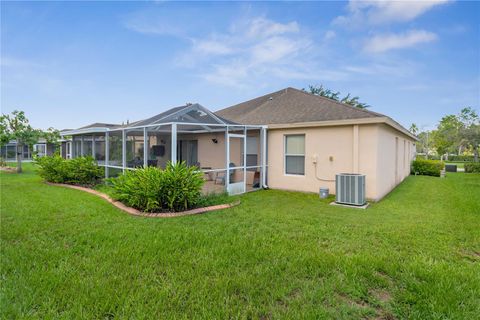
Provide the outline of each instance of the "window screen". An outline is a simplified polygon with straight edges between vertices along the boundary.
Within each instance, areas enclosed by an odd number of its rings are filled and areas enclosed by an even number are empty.
[[[305,171],[305,135],[286,135],[285,138],[285,174],[304,175]]]

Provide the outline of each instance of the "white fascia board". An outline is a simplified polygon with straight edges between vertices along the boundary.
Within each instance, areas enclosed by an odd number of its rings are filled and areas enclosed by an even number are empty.
[[[371,118],[350,119],[342,120],[332,120],[324,121],[304,122],[297,123],[277,124],[271,124],[267,126],[269,130],[278,129],[302,128],[315,127],[333,126],[354,125],[370,124],[381,123],[386,124],[409,137],[418,142],[418,138],[389,117],[373,117]]]

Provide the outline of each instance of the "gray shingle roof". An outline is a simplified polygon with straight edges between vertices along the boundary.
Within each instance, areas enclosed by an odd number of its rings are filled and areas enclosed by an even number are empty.
[[[378,117],[386,117],[378,113],[363,109],[356,108],[340,102],[327,98],[310,94],[304,91],[289,87],[224,109],[217,111],[217,115],[238,123],[254,125],[283,124],[308,122],[359,119]]]
[[[121,126],[118,124],[100,123],[94,123],[78,128],[79,129],[96,128],[115,128]],[[66,130],[61,130],[63,131],[67,131],[71,129],[64,129]]]

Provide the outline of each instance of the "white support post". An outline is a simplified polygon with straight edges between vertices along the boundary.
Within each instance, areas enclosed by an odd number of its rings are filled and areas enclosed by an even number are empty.
[[[122,171],[125,172],[126,164],[126,131],[124,128],[122,131]]]
[[[171,126],[171,160],[172,164],[176,164],[177,160],[177,124],[175,123],[174,122]]]
[[[108,168],[109,162],[109,134],[107,131],[105,134],[105,178],[108,178],[109,174]]]
[[[225,166],[226,170],[225,175],[225,186],[227,193],[228,191],[228,186],[230,183],[229,179],[230,177],[229,162],[230,164],[230,142],[228,130],[228,126],[226,127],[225,136]]]
[[[84,137],[82,134],[81,138],[80,151],[80,156],[83,157],[84,155]]]
[[[143,152],[144,162],[144,167],[145,169],[148,165],[148,141],[147,143],[148,137],[147,129],[145,126],[143,129],[144,148]]]
[[[95,135],[92,135],[92,156],[95,161],[96,159],[96,154],[95,139]]]
[[[267,130],[264,126],[261,130],[261,166],[262,170],[261,175],[261,179],[262,187],[266,187],[266,175],[267,177],[266,168],[267,147]]]

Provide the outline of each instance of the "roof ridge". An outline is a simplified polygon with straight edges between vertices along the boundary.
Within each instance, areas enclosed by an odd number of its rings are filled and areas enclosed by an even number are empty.
[[[291,87],[286,88],[288,89],[292,89],[292,90],[300,92],[307,95],[315,97],[320,99],[327,100],[342,106],[347,107],[354,110],[363,112],[369,114],[375,115],[376,116],[385,117],[385,115],[372,111],[360,108],[355,107],[345,103],[326,97],[317,95],[307,92],[306,91]]]

